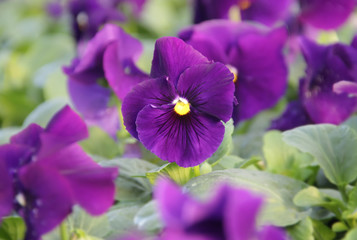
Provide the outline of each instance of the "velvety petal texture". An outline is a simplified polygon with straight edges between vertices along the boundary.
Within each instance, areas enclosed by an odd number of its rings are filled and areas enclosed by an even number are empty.
[[[300,7],[301,11],[299,17],[302,22],[310,24],[314,27],[327,30],[336,28],[342,25],[348,18],[354,9],[356,4],[354,0],[299,0]]]
[[[183,237],[180,239],[204,240],[219,240],[223,239],[234,240],[248,240],[252,239],[265,240],[269,236],[273,239],[287,239],[283,231],[271,226],[266,227],[261,231],[256,230],[256,219],[263,203],[263,199],[243,189],[236,189],[227,185],[222,185],[213,191],[215,194],[205,201],[201,202],[193,198],[187,194],[182,193],[180,188],[166,179],[160,179],[154,191],[154,196],[158,203],[158,208],[165,224],[165,228],[160,239],[166,240],[171,239],[179,239],[178,237]]]
[[[179,165],[185,167],[196,166],[212,155],[218,148],[223,139],[225,129],[222,121],[226,122],[231,118],[234,100],[233,96],[234,90],[233,75],[226,66],[220,63],[210,63],[204,56],[180,39],[171,37],[166,37],[158,40],[154,54],[151,76],[158,78],[147,80],[135,86],[124,100],[122,108],[124,123],[128,131],[142,142],[144,146],[162,159],[171,162],[175,162]]]
[[[14,210],[23,217],[27,226],[25,240],[38,240],[45,233],[51,230],[61,223],[71,212],[74,204],[78,204],[91,214],[95,215],[102,214],[110,208],[114,200],[114,194],[115,190],[114,181],[118,173],[117,168],[103,168],[93,161],[80,147],[77,142],[87,137],[88,133],[85,123],[73,110],[65,105],[51,120],[45,129],[35,124],[31,124],[21,132],[11,138],[10,144],[0,146],[0,212],[1,216],[9,213],[9,211]]]
[[[236,88],[235,95],[239,104],[234,106],[234,111],[232,116],[236,123],[240,120],[249,119],[261,111],[275,105],[285,92],[287,84],[287,68],[283,54],[283,48],[287,38],[287,33],[285,29],[281,28],[270,30],[243,23],[236,23],[224,20],[215,20],[199,24],[183,31],[179,34],[185,41],[194,47],[211,60],[221,62],[236,70],[237,79],[235,83]]]
[[[77,58],[73,60],[71,66],[65,67],[64,72],[69,76],[68,86],[70,95],[75,107],[82,114],[89,125],[95,125],[101,128],[114,138],[116,138],[116,133],[120,126],[119,119],[119,115],[116,106],[110,106],[110,101],[112,97],[112,90],[122,100],[134,85],[146,79],[147,75],[139,70],[135,64],[143,50],[140,42],[126,33],[118,26],[111,24],[106,24],[88,43],[83,53]]]
[[[289,13],[290,7],[293,1],[291,0],[282,0],[274,1],[274,5],[268,0],[219,0],[221,1],[213,0],[194,0],[194,22],[197,23],[212,19],[228,19],[230,18],[236,20],[240,18],[243,20],[255,21],[259,22],[268,26],[273,26],[278,20],[284,20],[288,13]],[[238,14],[238,16],[233,16],[233,14]],[[238,13],[234,11],[240,11]]]

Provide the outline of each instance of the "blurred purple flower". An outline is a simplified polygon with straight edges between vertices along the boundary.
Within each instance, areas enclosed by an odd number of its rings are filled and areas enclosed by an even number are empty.
[[[154,193],[155,198],[158,202],[158,207],[161,213],[162,218],[165,224],[165,228],[160,238],[162,240],[177,240],[181,239],[196,240],[219,240],[223,239],[232,240],[247,240],[251,239],[264,240],[283,240],[287,238],[283,231],[273,226],[265,226],[261,229],[256,229],[256,219],[263,203],[263,199],[246,190],[233,188],[228,185],[223,185],[214,191],[216,193],[208,201],[202,202],[192,198],[187,194],[183,194],[178,186],[175,185],[168,180],[160,179]]]
[[[319,45],[307,39],[302,39],[302,49],[307,66],[305,77],[300,80],[299,96],[299,100],[295,103],[290,104],[283,115],[272,123],[272,128],[276,129],[285,130],[302,125],[312,123],[327,123],[338,124],[344,121],[357,110],[357,98],[350,97],[348,91],[341,89],[348,81],[352,85],[357,83],[357,50],[353,47],[339,43],[334,45],[324,46]],[[334,85],[340,81],[344,81],[342,85]],[[340,86],[341,94],[335,93],[338,91]]]
[[[233,84],[233,75],[222,63],[212,63],[204,56],[180,39],[172,37],[166,37],[157,40],[152,63],[151,78],[135,86],[123,101],[122,111],[124,118],[124,123],[128,131],[142,142],[144,146],[162,159],[171,162],[175,162],[179,165],[185,167],[194,166],[199,164],[209,157],[216,151],[223,139],[225,129],[222,121],[227,122],[232,114],[234,85]]]
[[[236,76],[235,81],[235,95],[239,104],[234,107],[233,118],[236,124],[240,120],[249,119],[261,111],[275,105],[285,92],[287,84],[287,67],[284,60],[283,51],[283,47],[287,38],[286,30],[282,28],[271,30],[262,29],[246,23],[236,23],[225,20],[212,20],[192,27],[182,31],[179,36],[199,51],[210,60],[226,64]]]
[[[117,26],[111,24],[107,24],[88,43],[86,48],[83,54],[73,60],[70,66],[64,68],[64,72],[68,75],[69,79],[68,83],[70,96],[76,108],[84,117],[88,124],[99,126],[114,138],[116,137],[116,133],[119,128],[119,114],[116,106],[109,106],[110,99],[112,95],[111,91],[106,85],[110,87],[121,101],[133,86],[147,78],[147,75],[142,72],[136,67],[135,63],[138,59],[142,51],[142,45],[138,40],[125,33],[122,29]]]
[[[283,20],[287,17],[292,0],[275,0],[273,4],[272,4],[271,0],[194,0],[194,23],[199,23],[207,20],[216,19],[229,19],[229,15],[232,8],[239,8],[241,18],[244,20],[256,21],[268,26],[273,26],[278,20]]]
[[[102,168],[87,155],[76,142],[80,141],[88,136],[86,125],[77,114],[68,107],[64,107],[52,119],[45,129],[36,124],[32,124],[22,131],[11,138],[10,143],[0,146],[0,219],[14,210],[23,217],[27,225],[26,240],[35,240],[40,239],[41,235],[51,230],[61,223],[71,213],[73,204],[78,204],[91,214],[96,215],[104,213],[113,204],[115,189],[114,180],[117,175],[117,168]]]
[[[62,16],[63,12],[63,8],[60,2],[51,2],[46,4],[46,10],[50,16],[56,19],[60,18]]]

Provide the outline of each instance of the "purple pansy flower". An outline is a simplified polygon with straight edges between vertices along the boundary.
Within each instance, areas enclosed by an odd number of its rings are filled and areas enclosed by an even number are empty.
[[[205,202],[199,201],[181,192],[180,188],[169,181],[161,179],[156,188],[154,194],[155,198],[158,202],[158,206],[163,220],[165,224],[165,228],[160,239],[165,240],[187,239],[192,240],[219,240],[223,239],[232,240],[247,240],[251,239],[266,240],[282,240],[287,239],[283,231],[273,226],[265,226],[261,229],[256,229],[256,219],[263,203],[263,199],[246,190],[233,188],[228,185],[223,185],[216,190],[214,196]]]
[[[207,20],[216,19],[229,19],[230,12],[232,8],[239,8],[241,18],[244,20],[256,21],[271,27],[275,23],[280,20],[284,20],[288,13],[292,0],[277,0],[273,3],[269,0],[194,0],[194,22],[199,23]]]
[[[222,63],[213,63],[189,45],[177,38],[171,37],[166,37],[157,40],[152,63],[151,78],[135,86],[123,101],[122,111],[124,118],[124,123],[128,131],[142,142],[144,146],[162,159],[171,162],[175,162],[179,165],[185,167],[198,165],[213,154],[222,142],[225,129],[222,121],[227,122],[232,115],[234,86],[233,81],[233,74]]]
[[[40,239],[41,235],[51,230],[61,223],[71,211],[74,204],[78,204],[91,214],[96,215],[103,214],[113,204],[115,189],[114,180],[117,175],[117,168],[103,168],[93,161],[81,148],[76,142],[80,141],[88,136],[86,125],[69,107],[63,107],[52,119],[45,129],[36,124],[32,124],[16,135],[11,138],[10,143],[0,146],[0,219],[14,210],[23,217],[27,225],[26,240],[35,240]]]
[[[69,79],[68,83],[70,96],[76,108],[90,125],[97,125],[107,132],[114,138],[119,127],[119,115],[116,106],[109,106],[110,99],[112,94],[110,89],[100,84],[109,84],[120,100],[123,99],[133,86],[138,83],[147,78],[147,75],[142,72],[136,67],[135,63],[138,59],[142,51],[142,45],[138,40],[125,33],[121,28],[111,24],[107,24],[88,43],[83,55],[73,60],[71,66],[64,68],[64,72],[68,75]]]
[[[335,92],[339,90],[339,85],[334,85],[342,81],[342,88],[348,81],[352,84],[357,83],[357,50],[353,47],[339,43],[334,45],[324,46],[319,45],[307,39],[303,39],[302,44],[302,48],[307,67],[305,77],[300,80],[299,99],[294,105],[289,105],[283,116],[273,122],[272,128],[277,129],[284,130],[306,124],[313,123],[327,123],[338,124],[344,121],[357,110],[357,99],[349,97],[349,91],[343,91],[339,94]],[[287,128],[286,123],[291,123]]]
[[[180,37],[199,51],[209,59],[226,64],[232,71],[235,75],[235,95],[238,100],[238,105],[234,107],[233,118],[236,124],[240,120],[248,119],[263,110],[274,106],[280,98],[285,92],[287,84],[287,70],[282,50],[287,37],[286,31],[282,28],[271,30],[262,29],[246,23],[236,23],[225,20],[213,20],[196,25],[181,32]]]

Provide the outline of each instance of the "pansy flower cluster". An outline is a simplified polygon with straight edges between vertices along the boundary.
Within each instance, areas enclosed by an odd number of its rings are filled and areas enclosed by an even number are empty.
[[[357,239],[357,149],[356,113],[357,109],[357,17],[355,0],[170,0],[55,0],[22,4],[17,0],[0,2],[0,14],[10,21],[0,22],[0,239],[51,240],[145,240],[246,240]],[[7,27],[6,22],[12,22],[16,27]],[[22,110],[30,114],[25,119]]]

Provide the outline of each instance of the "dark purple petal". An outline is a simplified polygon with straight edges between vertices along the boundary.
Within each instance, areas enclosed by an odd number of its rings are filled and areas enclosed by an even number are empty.
[[[175,90],[172,83],[163,78],[159,79],[151,79],[143,82],[135,86],[132,90],[126,97],[123,102],[122,109],[124,120],[124,124],[129,133],[134,137],[138,138],[136,123],[138,113],[146,106],[150,104],[156,106],[172,103],[176,96]]]
[[[276,227],[272,226],[265,226],[259,234],[259,240],[273,240],[271,239],[278,240],[286,240],[288,239],[286,235],[283,230],[280,229]]]
[[[292,0],[279,0],[272,3],[271,0],[239,0],[240,4],[247,6],[246,9],[241,9],[241,16],[243,20],[247,20],[259,22],[265,24],[263,25],[272,26],[278,21],[283,21],[287,16],[290,10],[290,7],[293,2]],[[248,5],[247,2],[252,2]]]
[[[116,134],[120,126],[119,119],[119,115],[117,107],[108,107],[111,95],[111,91],[97,84],[86,84],[81,82],[75,81],[70,80],[68,83],[69,91],[71,98],[76,109],[82,114],[88,125],[94,125],[98,126],[108,133],[111,137],[116,138]]]
[[[275,105],[285,92],[287,85],[287,68],[282,51],[287,35],[285,29],[279,28],[267,33],[249,33],[238,36],[237,48],[232,51],[232,59],[229,63],[238,69],[238,79],[236,83],[236,90],[235,94],[239,104],[235,110],[233,117],[235,121],[242,120],[250,118],[259,112]]]
[[[233,5],[237,5],[238,1],[236,0],[222,0],[218,1],[210,0],[195,0],[194,3],[194,23],[199,23],[207,20],[214,19],[228,19],[229,15],[229,10]]]
[[[42,127],[36,124],[30,124],[30,125],[20,132],[15,135],[11,137],[10,142],[16,144],[25,145],[35,149],[39,148],[40,144],[40,135],[44,130]]]
[[[186,167],[190,167],[198,165],[211,156],[218,148],[223,139],[225,128],[221,121],[206,115],[198,114],[191,109],[191,112],[183,116],[178,115],[174,110],[174,104],[166,107],[156,107],[152,105],[148,105],[139,112],[136,121],[138,136],[143,145],[160,158],[170,162],[176,162],[179,166]]]
[[[300,15],[300,19],[304,22],[308,23],[317,28],[327,29],[333,29],[338,27],[342,25],[353,11],[355,6],[355,0],[299,0],[301,11]]]
[[[5,161],[6,165],[9,170],[9,171],[14,172],[16,171],[22,166],[29,163],[32,159],[31,159],[33,154],[37,149],[32,148],[24,145],[14,144],[6,144],[0,146],[0,161]]]
[[[10,214],[12,210],[13,206],[13,200],[14,196],[13,183],[12,178],[9,172],[5,159],[2,158],[1,153],[0,154],[0,225],[1,223],[2,218]]]
[[[191,46],[187,44],[180,39],[173,37],[164,37],[157,40],[155,46],[153,61],[152,60],[151,77],[153,78],[166,77],[176,86],[179,77],[182,72],[187,68],[193,65],[197,64],[208,63],[207,57],[205,57]]]
[[[272,123],[270,129],[276,129],[281,131],[285,131],[300,126],[309,124],[313,124],[313,123],[301,102],[299,100],[295,100],[297,101],[290,102],[283,113],[280,117],[272,121]]]
[[[183,72],[180,77],[177,86],[179,96],[187,99],[193,108],[204,114],[210,115],[226,122],[231,118],[233,107],[233,96],[234,90],[233,75],[226,66],[220,63],[214,63],[212,64],[201,64],[190,67]]]
[[[90,213],[96,215],[101,214],[108,210],[108,208],[112,206],[114,199],[115,188],[114,181],[118,173],[117,168],[103,168],[93,161],[77,144],[73,144],[73,145],[55,153],[55,154],[39,160],[42,164],[46,164],[57,170],[68,182],[71,189],[74,201]]]
[[[119,99],[123,100],[125,97],[135,85],[148,78],[148,76],[139,70],[135,65],[134,61],[137,56],[134,52],[129,52],[137,47],[137,52],[141,54],[141,45],[136,39],[132,38],[122,42],[114,42],[108,46],[105,52],[103,63],[106,78],[109,84]]]
[[[256,196],[249,192],[245,190],[236,190],[232,189],[227,195],[228,200],[226,206],[224,223],[225,221],[225,228],[227,235],[231,237],[231,239],[243,240],[250,239],[255,235],[255,231],[256,219],[259,212],[263,203],[263,198]]]
[[[88,137],[88,133],[87,126],[77,113],[75,113],[70,107],[66,106],[56,114],[51,120],[47,126],[44,133],[41,134],[41,148],[38,154],[38,158],[41,158],[54,152],[71,144],[81,140]]]
[[[27,236],[32,238],[26,238],[29,239],[38,239],[43,234],[51,230],[61,223],[71,211],[73,203],[74,204],[71,190],[67,181],[54,169],[48,166],[41,164],[35,163],[26,166],[20,170],[19,177],[27,193],[31,193],[25,196],[26,203],[24,211],[24,216],[27,227]]]
[[[333,86],[333,91],[338,94],[342,93],[346,93],[350,96],[357,96],[357,83],[348,81],[342,81],[335,83]]]
[[[103,64],[103,57],[105,49],[110,43],[118,39],[121,35],[123,30],[116,26],[112,24],[106,24],[101,31],[98,32],[88,44],[82,56],[78,59],[73,61],[70,67],[64,68],[65,73],[73,80],[80,81],[88,83],[95,83],[99,78],[104,77]]]

